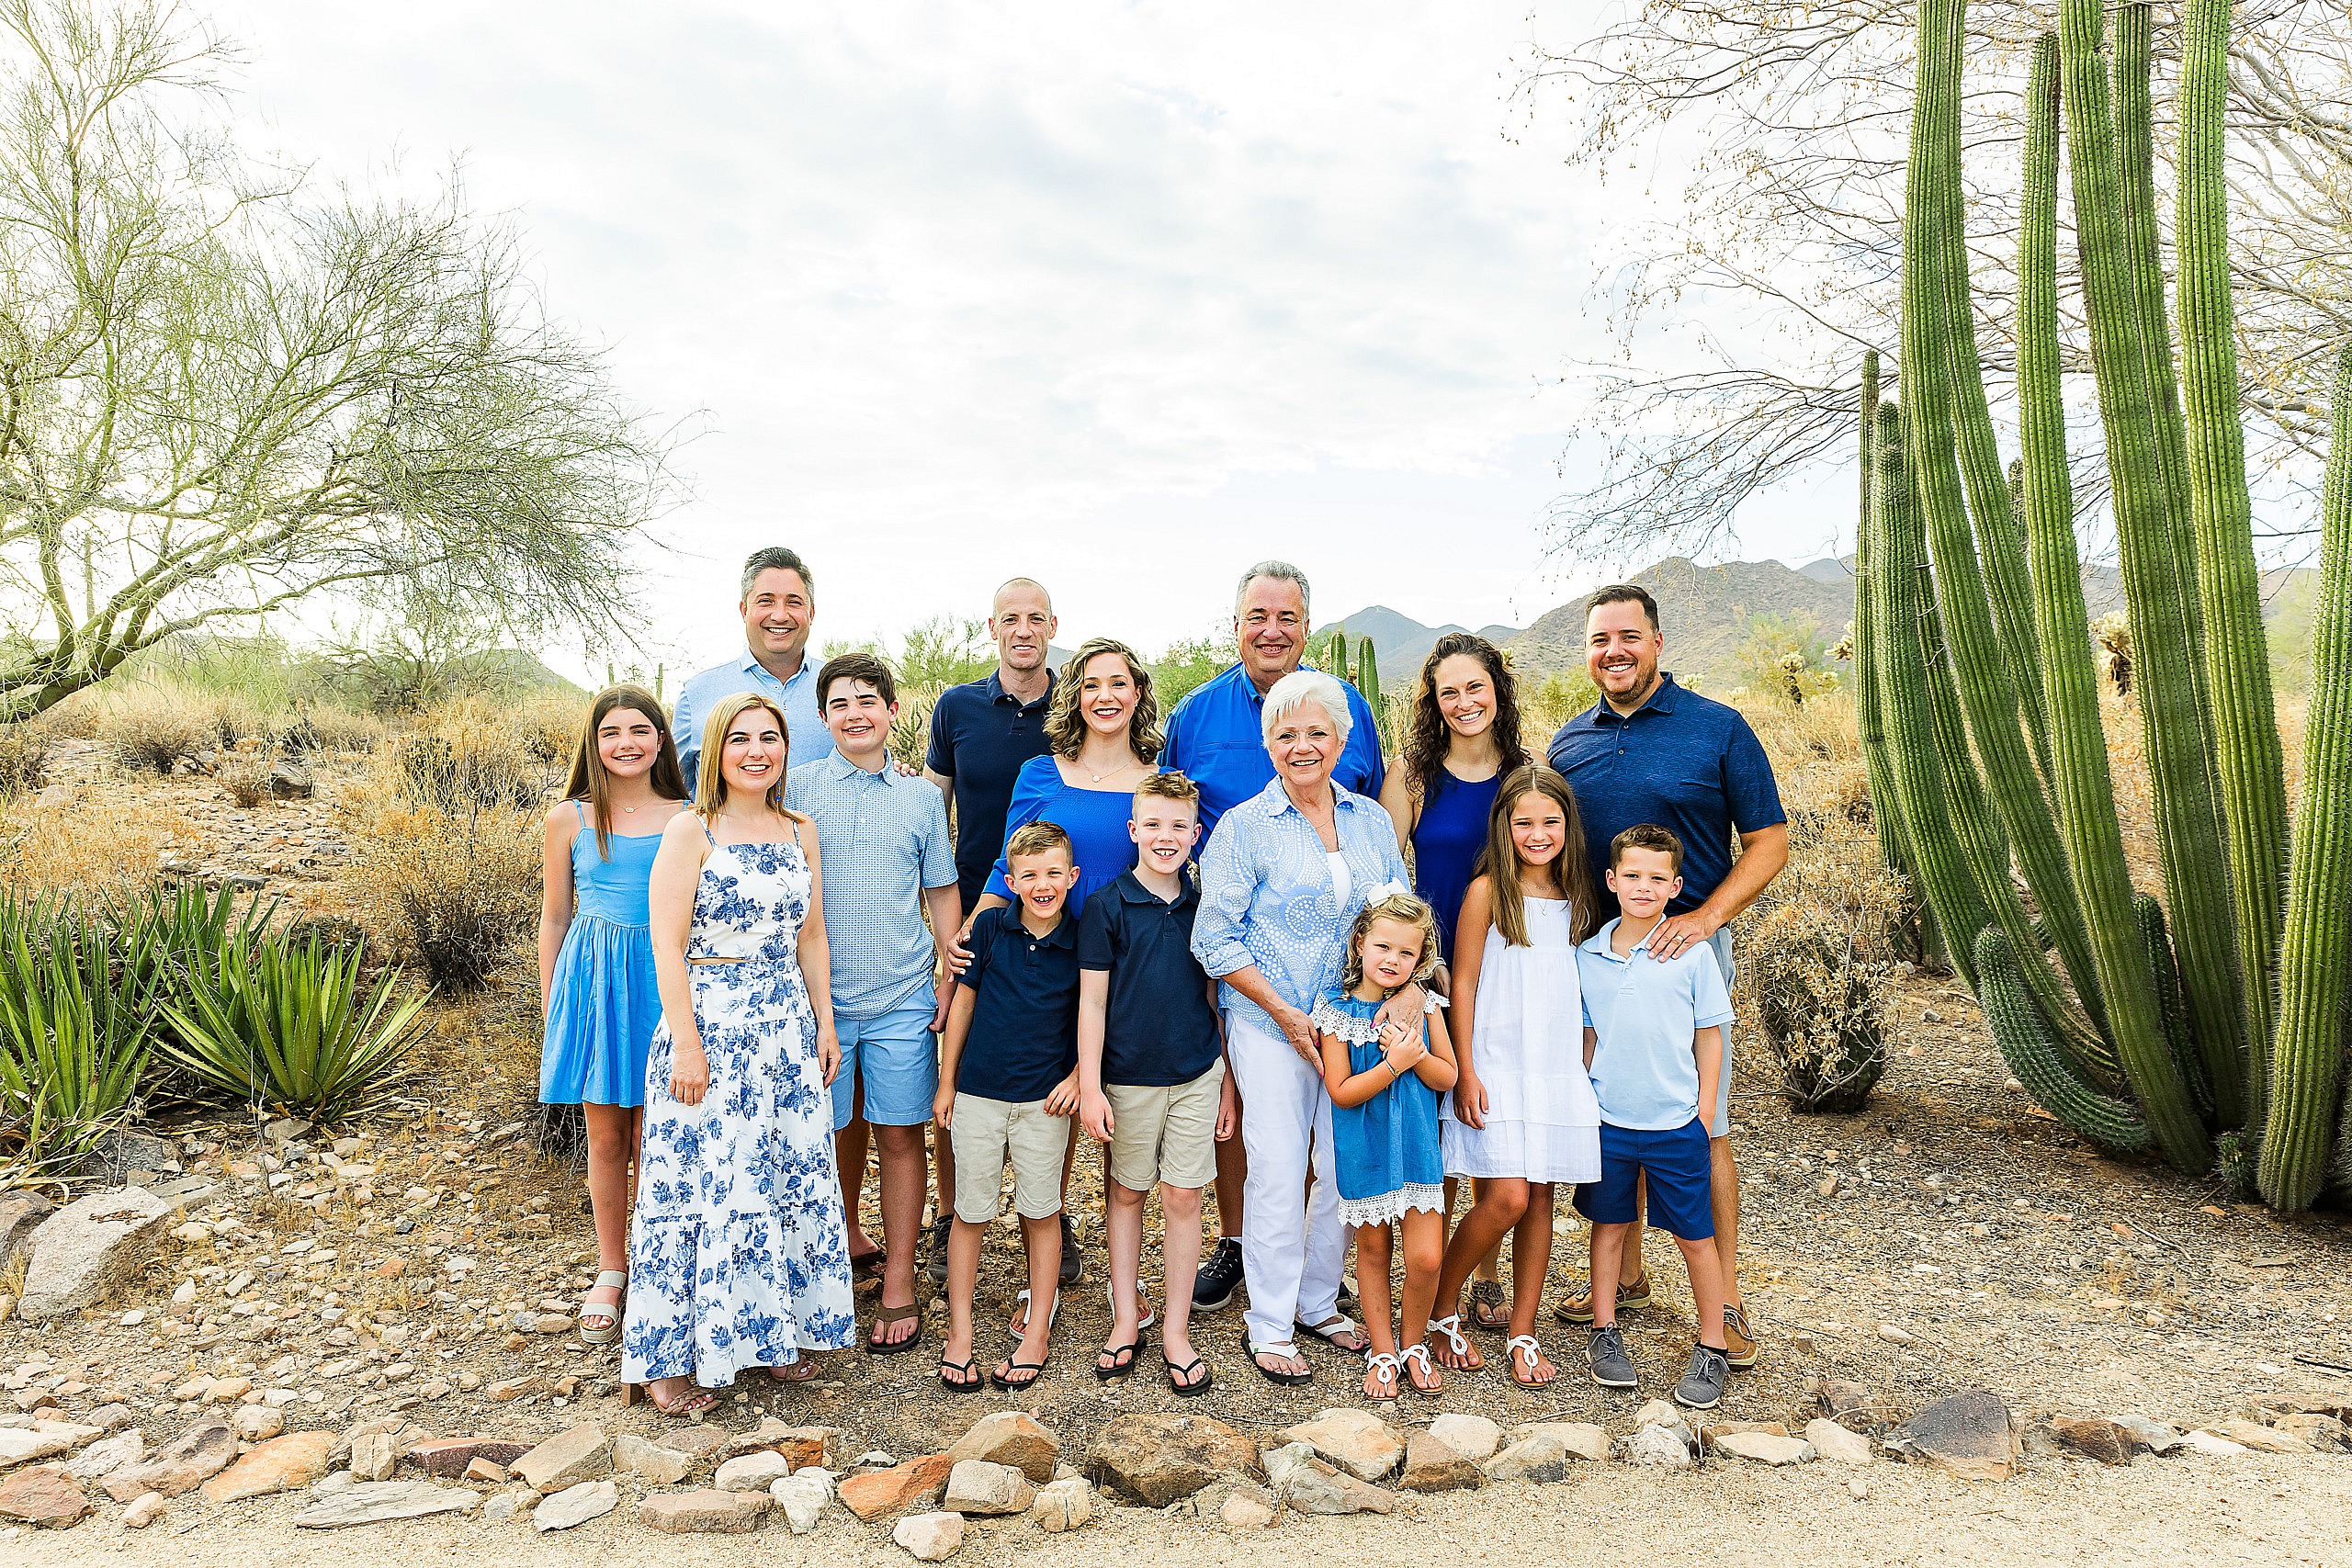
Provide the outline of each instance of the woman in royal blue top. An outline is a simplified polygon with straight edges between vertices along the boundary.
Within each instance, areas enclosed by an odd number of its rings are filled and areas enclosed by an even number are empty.
[[[1496,645],[1476,634],[1452,633],[1439,638],[1424,660],[1412,705],[1409,732],[1381,791],[1381,802],[1395,821],[1399,843],[1412,852],[1415,892],[1432,908],[1440,933],[1440,961],[1451,967],[1456,922],[1464,896],[1476,874],[1500,780],[1529,761],[1521,737],[1515,678]],[[1480,1260],[1470,1292],[1470,1315],[1480,1326],[1500,1330],[1510,1320],[1494,1253]],[[1447,1213],[1452,1214],[1453,1181],[1447,1179]]]

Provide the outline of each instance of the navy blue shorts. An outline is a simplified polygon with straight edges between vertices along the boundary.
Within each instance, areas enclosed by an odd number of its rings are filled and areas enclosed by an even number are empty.
[[[1621,1128],[1603,1122],[1600,1129],[1601,1172],[1599,1181],[1577,1185],[1575,1201],[1577,1210],[1594,1224],[1625,1224],[1636,1219],[1637,1179],[1646,1175],[1649,1224],[1686,1242],[1713,1238],[1711,1148],[1705,1123],[1695,1118],[1682,1128],[1658,1131]]]

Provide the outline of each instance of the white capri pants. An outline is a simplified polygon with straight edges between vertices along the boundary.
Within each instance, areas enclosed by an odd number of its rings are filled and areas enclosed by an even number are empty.
[[[1295,1322],[1321,1323],[1335,1314],[1348,1237],[1340,1219],[1330,1100],[1318,1072],[1307,1066],[1283,1034],[1229,1010],[1225,1016],[1229,1056],[1243,1110],[1241,1133],[1248,1159],[1241,1247],[1250,1302],[1245,1322],[1250,1341],[1262,1346],[1292,1343]],[[1312,1148],[1317,1177],[1310,1202],[1305,1185]]]

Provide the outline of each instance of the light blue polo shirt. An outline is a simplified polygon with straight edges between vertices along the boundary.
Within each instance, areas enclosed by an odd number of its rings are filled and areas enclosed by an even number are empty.
[[[756,691],[781,702],[787,728],[788,768],[828,757],[835,749],[820,716],[815,682],[821,660],[805,655],[801,666],[788,681],[779,681],[745,649],[737,659],[698,672],[684,682],[674,707],[672,727],[688,793],[695,792],[704,727],[720,700],[741,692]]]
[[[926,779],[903,775],[887,757],[878,772],[868,773],[837,752],[789,770],[786,804],[816,822],[821,854],[822,903],[831,957],[831,1002],[836,1016],[845,1020],[871,1019],[917,1001],[928,1010],[935,954],[922,900],[923,890],[955,886],[957,881],[943,795]]]
[[[1611,943],[1619,919],[1611,919],[1577,951],[1585,1026],[1596,1029],[1598,1038],[1590,1075],[1604,1123],[1632,1130],[1663,1131],[1681,1128],[1699,1117],[1700,1078],[1693,1043],[1697,1029],[1731,1025],[1735,1015],[1712,946],[1697,942],[1673,959],[1660,960],[1650,952],[1647,936],[1624,959],[1615,955]]]

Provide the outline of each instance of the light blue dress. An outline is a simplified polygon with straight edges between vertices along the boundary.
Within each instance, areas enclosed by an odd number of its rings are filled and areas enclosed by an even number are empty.
[[[662,834],[608,834],[610,860],[600,853],[593,824],[579,802],[580,823],[570,850],[576,909],[553,967],[543,1048],[540,1099],[543,1103],[637,1107],[645,1101],[647,1051],[662,1014],[650,934],[648,887]]]
[[[1332,1108],[1332,1134],[1340,1223],[1351,1227],[1388,1223],[1413,1210],[1442,1213],[1444,1171],[1439,1126],[1439,1094],[1410,1072],[1359,1106]],[[1322,998],[1308,1015],[1318,1031],[1348,1043],[1351,1075],[1371,1071],[1383,1058],[1374,1021],[1379,1006],[1339,992]]]
[[[689,964],[695,1023],[709,1066],[709,1086],[699,1106],[686,1107],[668,1093],[673,1045],[667,1020],[653,1034],[623,1339],[622,1378],[631,1383],[689,1374],[703,1387],[726,1387],[742,1368],[790,1364],[801,1351],[848,1348],[856,1338],[846,1227],[832,1150],[831,1100],[818,1066],[814,1011],[797,960],[797,937],[808,912],[813,876],[797,843],[786,842],[714,844],[699,878],[687,947],[688,958],[729,957],[741,962]]]

